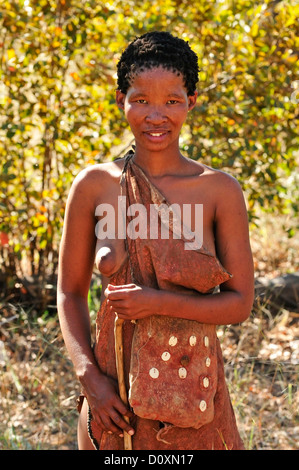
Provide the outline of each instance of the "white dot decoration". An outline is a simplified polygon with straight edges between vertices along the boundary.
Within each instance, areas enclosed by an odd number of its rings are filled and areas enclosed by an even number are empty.
[[[169,344],[170,346],[174,346],[176,345],[178,340],[177,337],[173,336],[171,336],[169,340]]]
[[[209,345],[209,340],[208,336],[205,336],[204,339],[204,343],[205,347],[208,347]]]
[[[195,346],[196,344],[196,340],[197,342],[196,336],[192,335],[191,337],[190,335],[189,342],[190,346]]]
[[[210,367],[211,363],[211,359],[208,357],[207,356],[205,363],[206,363],[206,367]]]
[[[159,377],[159,373],[158,369],[154,368],[151,368],[149,371],[149,375],[153,378],[155,379]]]
[[[187,374],[187,370],[183,367],[180,367],[178,373],[179,373],[179,377],[182,379],[186,378]]]
[[[203,380],[203,384],[204,388],[208,388],[209,386],[209,381],[208,377],[205,377]]]
[[[169,360],[171,356],[169,352],[167,351],[166,351],[162,353],[161,357],[163,361],[167,361]]]
[[[206,402],[203,400],[201,400],[199,405],[200,411],[204,412],[206,410],[207,406]]]

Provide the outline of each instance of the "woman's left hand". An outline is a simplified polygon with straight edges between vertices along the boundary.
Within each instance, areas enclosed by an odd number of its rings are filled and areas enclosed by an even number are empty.
[[[157,299],[159,294],[158,290],[149,287],[132,284],[128,284],[116,286],[109,284],[105,290],[105,295],[107,299],[107,304],[110,308],[111,311],[117,313],[119,318],[125,320],[135,320],[149,316],[157,313]]]

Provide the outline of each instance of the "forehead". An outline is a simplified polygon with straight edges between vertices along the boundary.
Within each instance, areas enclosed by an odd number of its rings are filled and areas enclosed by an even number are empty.
[[[175,70],[169,70],[160,66],[158,67],[148,68],[144,68],[140,70],[135,73],[130,82],[130,87],[128,91],[132,92],[135,91],[141,91],[141,90],[145,92],[157,89],[160,91],[171,91],[172,89],[177,91],[186,92],[186,88],[185,86],[183,77],[181,73]]]

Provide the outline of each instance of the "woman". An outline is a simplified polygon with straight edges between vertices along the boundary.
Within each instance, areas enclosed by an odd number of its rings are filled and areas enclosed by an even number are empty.
[[[180,133],[188,113],[196,106],[198,73],[197,57],[186,42],[164,32],[152,32],[135,39],[123,53],[118,65],[118,87],[115,100],[125,115],[135,138],[135,150],[117,161],[91,166],[80,172],[74,182],[69,195],[60,253],[58,292],[58,310],[64,339],[85,397],[81,408],[78,429],[79,449],[123,449],[123,432],[132,435],[133,449],[238,449],[244,448],[238,432],[224,377],[222,357],[219,343],[216,338],[215,325],[240,323],[250,315],[253,299],[253,266],[248,234],[248,224],[243,194],[236,180],[223,172],[207,167],[203,162],[190,160],[181,154],[179,146]],[[212,328],[210,340],[216,347],[208,353],[215,355],[214,365],[209,356],[205,358],[207,371],[214,369],[216,380],[203,377],[203,386],[214,393],[212,417],[197,428],[173,425],[165,419],[143,417],[122,402],[118,393],[113,332],[115,313],[124,321],[124,366],[127,389],[130,387],[129,377],[132,343],[136,326],[151,319],[171,318],[188,320]],[[184,233],[186,239],[174,235],[174,223],[169,225],[171,234],[169,238],[161,236],[161,212],[158,232],[151,232],[151,218],[145,232],[148,237],[141,236],[141,220],[134,224],[133,204],[148,208],[164,204],[180,209],[179,231],[182,227],[181,219],[189,225]],[[103,291],[102,305],[97,320],[97,334],[95,348],[91,347],[90,328],[87,298],[94,262],[102,275]],[[113,220],[107,221],[115,232],[106,237],[98,230],[103,220],[104,208],[113,207]],[[124,237],[123,231],[120,195],[126,198],[126,213],[125,228],[130,228]],[[199,406],[203,416],[208,416],[210,402],[200,398]],[[157,379],[159,371],[153,366],[146,380]],[[173,350],[169,341],[163,360],[165,365]],[[180,378],[184,384],[188,367],[184,365]],[[196,244],[186,246],[190,239],[186,233],[193,234]],[[184,218],[184,210],[187,206],[194,209]],[[198,207],[202,208],[200,228],[198,224],[199,217]],[[218,292],[213,289],[220,284]]]

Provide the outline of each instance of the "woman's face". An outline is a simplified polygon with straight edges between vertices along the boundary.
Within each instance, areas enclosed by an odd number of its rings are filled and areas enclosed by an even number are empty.
[[[196,103],[197,93],[192,96],[188,96],[184,84],[182,75],[176,72],[167,70],[161,67],[145,70],[137,74],[133,80],[126,94],[117,91],[116,97],[118,106],[123,109],[128,122],[135,137],[136,148],[153,152],[159,152],[172,149],[177,151],[179,143],[179,137],[182,126],[186,119],[188,111],[192,109]]]

